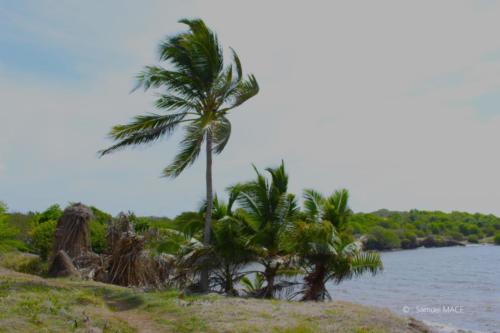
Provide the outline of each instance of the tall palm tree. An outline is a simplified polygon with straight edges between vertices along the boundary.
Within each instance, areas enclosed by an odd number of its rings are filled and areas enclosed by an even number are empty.
[[[367,272],[375,274],[383,268],[382,262],[378,253],[370,252],[363,252],[360,242],[351,242],[347,237],[343,237],[342,233],[347,223],[351,211],[348,206],[348,190],[337,191],[329,197],[325,198],[320,193],[313,190],[306,190],[304,194],[305,221],[297,221],[290,230],[287,238],[289,246],[296,252],[306,273],[304,279],[304,288],[296,293],[303,295],[301,300],[323,300],[330,297],[326,287],[326,282],[332,280],[336,283]]]
[[[251,236],[251,242],[259,252],[258,260],[264,267],[263,274],[267,284],[259,295],[268,298],[273,297],[279,286],[275,284],[276,278],[287,263],[286,254],[282,245],[282,237],[298,210],[295,197],[287,192],[288,188],[288,178],[283,161],[279,167],[266,169],[270,176],[270,181],[255,168],[257,176],[255,180],[242,184],[237,184],[239,191],[237,202],[244,210],[240,211],[240,218],[246,222],[247,228],[246,232]]]
[[[167,38],[159,46],[159,62],[170,63],[168,68],[161,65],[147,66],[138,76],[138,84],[136,89],[142,87],[146,90],[157,87],[159,93],[155,103],[156,108],[162,110],[162,114],[152,113],[137,116],[128,124],[114,126],[108,135],[117,143],[100,152],[101,156],[129,146],[133,146],[155,142],[172,134],[175,130],[184,125],[185,134],[180,144],[180,151],[169,166],[164,169],[163,175],[167,177],[178,177],[184,169],[194,163],[198,156],[204,143],[206,144],[206,199],[208,203],[205,216],[204,237],[203,245],[208,246],[210,242],[211,218],[213,198],[212,171],[212,153],[221,154],[231,135],[231,123],[227,117],[230,112],[257,94],[260,88],[253,74],[244,79],[240,59],[233,49],[231,64],[225,66],[222,48],[215,33],[207,27],[201,19],[183,19],[178,22],[188,25],[189,30]],[[202,290],[208,290],[208,272],[202,273]]]

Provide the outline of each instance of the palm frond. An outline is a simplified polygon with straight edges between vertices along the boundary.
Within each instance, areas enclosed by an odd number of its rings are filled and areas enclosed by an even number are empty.
[[[321,193],[315,190],[311,189],[306,189],[303,194],[304,200],[303,205],[304,203],[304,210],[306,214],[310,219],[314,221],[318,221],[321,213],[322,207],[324,200],[324,198]]]
[[[106,149],[99,151],[99,155],[102,156],[118,150],[128,146],[150,143],[170,134],[174,131],[180,123],[184,122],[184,118],[186,117],[186,113],[181,113],[169,115],[162,115],[152,113],[144,115],[136,116],[129,124],[113,126],[108,136],[114,140],[118,140],[120,141]]]
[[[231,134],[231,123],[226,117],[222,116],[215,122],[212,127],[213,139],[213,150],[216,154],[220,154],[224,149],[228,142]]]
[[[236,79],[237,82],[241,81],[241,80],[243,76],[243,72],[241,62],[239,58],[239,57],[234,49],[230,48],[232,52],[233,56],[233,60],[235,65],[236,71],[237,76]]]
[[[180,71],[170,71],[160,66],[146,66],[143,71],[139,73],[136,77],[137,82],[135,88],[132,90],[134,91],[142,87],[146,90],[153,88],[158,88],[162,87],[173,93],[181,95],[190,100],[203,100],[205,96],[204,91],[205,87],[200,84],[198,79]]]
[[[378,252],[362,252],[353,257],[351,264],[353,270],[356,275],[360,275],[365,272],[369,272],[374,275],[379,272],[383,270],[383,263]]]
[[[241,105],[251,98],[257,95],[259,91],[259,86],[257,81],[254,75],[249,75],[246,80],[242,80],[238,82],[238,83],[231,91],[228,95],[228,99],[230,99],[227,106],[222,109],[223,111],[227,111],[235,108]]]
[[[190,101],[184,98],[179,97],[171,94],[164,94],[159,96],[159,98],[155,101],[155,105],[158,109],[171,110],[180,110],[184,112],[193,111],[199,113],[201,109],[201,105],[195,102]]]
[[[176,156],[171,164],[163,170],[163,175],[166,177],[172,177],[174,178],[180,175],[184,169],[194,163],[200,152],[205,136],[207,130],[201,122],[196,121],[186,126],[186,134],[184,138],[181,142],[181,151]]]

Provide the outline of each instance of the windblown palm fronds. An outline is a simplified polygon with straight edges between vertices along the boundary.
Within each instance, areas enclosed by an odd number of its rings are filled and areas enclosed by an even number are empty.
[[[187,25],[189,30],[166,38],[160,45],[158,55],[159,65],[148,66],[137,76],[138,82],[136,89],[158,89],[158,96],[155,102],[156,107],[162,113],[152,113],[136,116],[129,124],[117,125],[112,128],[109,135],[116,143],[100,152],[101,156],[111,153],[126,147],[153,143],[167,137],[180,128],[184,127],[184,136],[180,143],[180,150],[171,163],[162,171],[165,177],[177,177],[189,166],[195,162],[201,151],[203,144],[206,143],[207,172],[207,208],[205,217],[204,244],[208,246],[210,241],[212,202],[212,153],[220,154],[228,143],[231,133],[231,124],[228,117],[231,111],[244,103],[260,91],[256,78],[252,75],[244,77],[241,62],[236,52],[232,49],[232,58],[226,66],[224,61],[223,50],[215,33],[207,27],[201,19],[184,19],[179,22]],[[206,290],[207,277],[205,273],[203,284]],[[162,64],[168,64],[167,68]]]
[[[235,286],[238,281],[246,274],[243,270],[244,266],[250,261],[255,259],[256,255],[249,243],[248,238],[244,232],[245,225],[232,210],[233,203],[236,198],[235,193],[230,193],[228,204],[215,197],[213,207],[213,217],[215,218],[212,225],[212,236],[210,246],[204,246],[198,241],[192,240],[185,245],[180,252],[178,267],[179,271],[185,280],[187,275],[191,275],[191,280],[196,281],[196,275],[205,270],[210,271],[210,289],[223,292],[227,294],[238,295]],[[188,223],[188,229],[191,234],[197,234],[197,232],[192,230],[192,226],[201,224],[190,221]],[[199,220],[203,220],[203,213],[207,203],[204,203],[200,209]]]
[[[378,253],[370,252],[363,252],[360,242],[352,242],[341,234],[347,224],[350,211],[347,204],[348,194],[347,190],[336,191],[332,196],[325,198],[319,193],[313,190],[306,190],[304,194],[304,204],[306,217],[305,221],[296,221],[288,234],[288,245],[295,250],[305,272],[303,288],[296,292],[293,297],[302,295],[302,300],[322,300],[331,298],[326,286],[327,282],[331,280],[337,283],[368,272],[375,274],[384,268]]]
[[[264,266],[264,276],[266,280],[266,285],[260,293],[262,297],[271,298],[283,287],[276,283],[276,279],[282,272],[288,268],[291,258],[282,246],[283,242],[282,238],[293,217],[299,211],[294,196],[288,193],[288,177],[283,161],[279,167],[266,169],[271,179],[267,178],[254,167],[256,174],[256,180],[232,186],[231,190],[238,190],[237,201],[242,210],[239,211],[239,215],[246,226],[245,232],[250,235],[250,242],[258,255],[258,262]]]

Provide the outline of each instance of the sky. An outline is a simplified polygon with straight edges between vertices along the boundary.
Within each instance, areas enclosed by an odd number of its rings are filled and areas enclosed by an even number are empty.
[[[153,93],[132,92],[134,77],[145,65],[156,64],[156,47],[165,37],[185,29],[176,21],[185,17],[200,17],[217,32],[223,45],[237,50],[246,72],[255,74],[261,87],[260,94],[232,113],[233,135],[225,151],[214,160],[214,187],[221,196],[228,185],[253,178],[252,162],[260,169],[285,161],[290,177],[290,190],[300,196],[303,188],[314,188],[327,194],[344,187],[350,190],[352,210],[367,212],[383,208],[395,210],[417,209],[478,212],[500,214],[500,37],[500,3],[496,1],[397,1],[255,1],[121,0],[111,1],[0,0],[0,200],[8,204],[11,211],[40,211],[51,205],[80,201],[112,213],[131,210],[140,215],[172,216],[198,207],[205,194],[204,157],[175,180],[161,178],[161,171],[175,156],[180,134],[151,146],[129,149],[98,159],[97,151],[111,144],[106,135],[112,125],[126,122],[135,115],[153,111]]]

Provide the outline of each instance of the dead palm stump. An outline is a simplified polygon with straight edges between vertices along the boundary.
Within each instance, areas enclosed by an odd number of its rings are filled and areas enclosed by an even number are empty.
[[[49,276],[56,277],[80,277],[80,274],[74,265],[71,259],[64,250],[60,250],[53,258],[50,268],[48,272]]]
[[[70,259],[73,266],[75,258],[88,256],[92,254],[91,250],[90,229],[90,221],[93,217],[92,211],[86,206],[80,203],[77,203],[70,206],[64,210],[63,214],[58,221],[56,229],[52,254],[52,258],[49,270],[54,276],[58,276],[60,269],[67,268],[68,264],[66,259]],[[61,254],[62,250],[68,258]],[[66,264],[60,266],[61,262]]]

